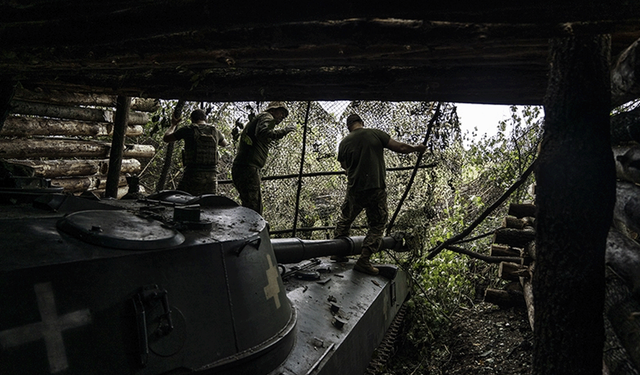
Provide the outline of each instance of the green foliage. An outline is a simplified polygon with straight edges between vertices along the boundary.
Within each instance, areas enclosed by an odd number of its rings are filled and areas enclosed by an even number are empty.
[[[450,316],[460,309],[471,306],[482,298],[484,289],[488,287],[498,287],[505,282],[496,278],[496,266],[445,250],[432,260],[426,260],[425,252],[462,231],[515,182],[535,158],[538,144],[541,138],[541,107],[511,107],[511,118],[498,124],[498,131],[495,136],[469,140],[469,146],[463,147],[461,137],[447,138],[438,154],[434,153],[439,165],[429,172],[426,193],[422,196],[423,207],[408,208],[398,222],[395,228],[411,234],[410,243],[415,251],[397,261],[413,276],[415,287],[406,324],[406,330],[399,355],[390,363],[388,373],[400,374],[419,373],[439,373],[436,365],[450,355],[446,347],[438,344],[438,338],[449,330]],[[477,236],[499,228],[506,213],[507,202],[478,226],[471,236]],[[490,237],[483,237],[477,240],[459,245],[471,251],[486,253],[490,246]],[[529,198],[526,184],[511,197],[511,202],[520,202]],[[388,261],[390,256],[386,255],[381,258]]]
[[[435,167],[418,169],[412,186],[407,186],[413,170],[387,173],[388,203],[390,214],[394,213],[406,188],[410,189],[391,231],[406,232],[411,252],[394,254],[384,252],[376,255],[381,262],[398,262],[413,278],[414,284],[404,344],[408,351],[390,365],[395,373],[410,373],[422,362],[436,359],[447,354],[445,348],[434,346],[435,339],[448,329],[451,317],[459,308],[472,305],[484,287],[500,283],[491,265],[445,250],[432,260],[425,259],[427,251],[466,228],[479,214],[508,188],[534,160],[541,135],[541,107],[511,107],[511,118],[498,123],[498,132],[495,136],[469,140],[465,148],[455,105],[441,102],[441,110],[427,141],[428,149],[420,164],[435,164]],[[387,132],[396,140],[412,144],[424,143],[428,124],[434,115],[437,103],[427,102],[392,102],[353,101],[349,102],[287,102],[290,114],[278,127],[296,125],[297,131],[272,144],[270,155],[263,171],[263,177],[289,175],[297,176],[286,179],[263,179],[264,215],[273,231],[309,227],[330,227],[334,225],[346,190],[346,179],[336,158],[339,141],[348,133],[344,122],[349,114],[356,113],[362,117],[366,127],[374,127]],[[203,108],[208,114],[208,121],[215,124],[223,133],[231,146],[220,149],[219,192],[237,201],[237,194],[229,180],[239,133],[250,117],[261,111],[267,103],[187,103],[183,112],[183,123],[188,123],[188,115],[194,108]],[[165,156],[166,145],[162,140],[176,101],[166,101],[145,128],[145,135],[139,143],[153,144],[159,152],[147,163],[141,178],[148,192],[154,191]],[[175,188],[182,174],[181,144],[176,144],[167,189]],[[402,155],[385,151],[387,168],[415,166],[417,154]],[[504,206],[491,215],[471,235],[477,235],[495,230],[506,213]],[[317,239],[332,237],[332,230],[298,231],[297,236]],[[486,238],[463,244],[469,250],[483,252],[488,250],[490,239]],[[303,173],[340,172],[333,175],[321,175],[297,179],[301,163]],[[528,198],[525,184],[510,200],[520,202]],[[353,226],[366,226],[366,218],[362,214]],[[355,228],[351,235],[363,235],[365,230]]]

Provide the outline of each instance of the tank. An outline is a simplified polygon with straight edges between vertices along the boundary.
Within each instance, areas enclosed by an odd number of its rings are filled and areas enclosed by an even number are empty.
[[[403,271],[391,266],[384,266],[379,276],[370,276],[351,271],[352,264],[331,262],[327,256],[359,254],[362,237],[349,237],[323,241],[269,238],[268,223],[258,214],[224,197],[209,195],[194,197],[184,192],[168,191],[135,200],[102,200],[63,195],[58,191],[40,187],[28,192],[0,189],[1,204],[0,317],[0,374],[309,374],[362,373],[408,294],[407,278]],[[385,237],[384,247],[404,251],[401,236]]]

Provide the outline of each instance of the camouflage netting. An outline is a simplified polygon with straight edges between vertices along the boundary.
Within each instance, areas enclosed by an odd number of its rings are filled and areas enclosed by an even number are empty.
[[[278,127],[294,124],[298,129],[272,145],[269,158],[263,172],[263,194],[264,216],[269,223],[274,236],[290,237],[295,229],[297,237],[319,239],[332,237],[333,230],[346,188],[346,177],[337,160],[338,143],[347,134],[346,117],[354,112],[362,116],[366,127],[374,127],[387,132],[396,140],[412,144],[424,142],[429,122],[435,114],[437,103],[427,102],[384,102],[340,101],[336,102],[287,102],[290,114]],[[446,194],[447,185],[436,180],[449,179],[460,169],[460,159],[450,155],[456,151],[449,146],[461,137],[454,105],[443,103],[428,142],[429,149],[419,164],[431,166],[419,169],[394,226],[395,230],[423,232],[415,220],[408,219],[405,214],[433,217],[438,209],[433,195]],[[215,124],[222,131],[230,145],[220,149],[219,178],[219,193],[239,202],[238,195],[231,182],[231,168],[242,126],[248,122],[249,115],[262,111],[267,103],[234,102],[230,103],[201,103],[197,106],[206,110],[209,122]],[[387,175],[388,205],[391,218],[408,184],[418,157],[417,153],[402,155],[386,150],[385,154],[388,171]],[[159,142],[156,146],[160,151],[142,179],[148,191],[154,191],[154,182],[148,176],[155,176],[164,158],[165,145]],[[172,168],[166,189],[174,189],[180,180],[182,163],[179,156],[182,145],[177,145]],[[149,134],[162,134],[173,104],[168,102],[163,115],[156,117],[150,127]],[[366,220],[363,213],[354,224],[353,235],[364,235]],[[184,108],[183,118],[187,118],[193,106]]]

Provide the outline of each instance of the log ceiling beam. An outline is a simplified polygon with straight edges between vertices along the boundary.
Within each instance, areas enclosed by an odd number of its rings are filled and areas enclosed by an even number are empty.
[[[548,38],[612,33],[612,54],[620,53],[640,37],[640,8],[624,0],[586,5],[579,1],[504,2],[492,1],[472,4],[454,1],[424,6],[424,2],[403,1],[378,5],[362,1],[348,3],[333,1],[305,4],[304,8],[292,3],[233,2],[221,7],[206,0],[157,1],[32,0],[18,5],[12,3],[0,5],[0,81],[18,81],[26,88],[44,87],[54,89],[171,99],[222,101],[249,100],[334,100],[339,99],[404,100],[426,100],[510,104],[541,104],[548,77]]]

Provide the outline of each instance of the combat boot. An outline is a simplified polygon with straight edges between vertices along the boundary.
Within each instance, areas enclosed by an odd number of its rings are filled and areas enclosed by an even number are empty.
[[[368,258],[360,257],[357,261],[354,266],[354,270],[371,275],[376,275],[379,273],[379,269],[375,267],[372,266]]]
[[[370,262],[370,258],[372,254],[369,248],[364,247],[361,251],[361,255],[354,266],[354,270],[372,275],[376,275],[379,273],[379,269],[372,266]]]

